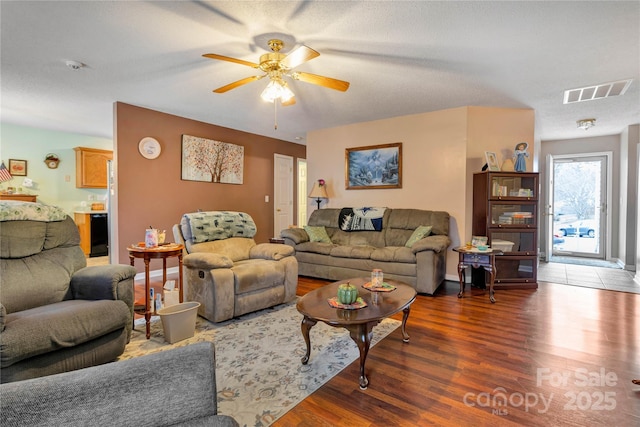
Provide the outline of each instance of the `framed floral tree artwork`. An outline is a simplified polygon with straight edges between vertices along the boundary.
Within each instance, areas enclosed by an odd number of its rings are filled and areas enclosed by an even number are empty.
[[[243,184],[243,178],[244,147],[239,145],[187,135],[182,135],[182,155],[181,176],[182,180],[198,181],[218,183]]]

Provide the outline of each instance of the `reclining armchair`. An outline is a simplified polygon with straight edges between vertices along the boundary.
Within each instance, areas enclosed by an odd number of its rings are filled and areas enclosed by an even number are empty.
[[[86,259],[80,247],[79,231],[71,218],[59,208],[36,203],[1,201],[0,206],[0,380],[4,383],[74,370],[113,361],[122,353],[129,340],[133,323],[133,282],[136,270],[130,266],[114,265],[86,267]]]
[[[173,226],[174,241],[185,245],[185,255],[183,259],[185,296],[186,300],[200,302],[199,315],[213,322],[221,322],[251,312],[294,300],[296,296],[298,267],[293,248],[287,245],[267,243],[256,244],[255,240],[256,226],[251,216],[245,213],[225,211],[211,211],[184,214],[180,223]]]

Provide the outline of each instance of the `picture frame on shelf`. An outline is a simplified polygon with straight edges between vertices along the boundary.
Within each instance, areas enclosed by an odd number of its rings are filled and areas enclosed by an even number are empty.
[[[495,152],[485,151],[485,157],[489,172],[490,171],[501,171],[500,167],[498,163],[497,156]]]
[[[392,143],[388,144],[350,148],[345,149],[345,187],[347,190],[354,189],[375,189],[402,188],[402,143]]]
[[[9,173],[13,176],[27,176],[27,160],[13,159],[9,159],[8,167]]]

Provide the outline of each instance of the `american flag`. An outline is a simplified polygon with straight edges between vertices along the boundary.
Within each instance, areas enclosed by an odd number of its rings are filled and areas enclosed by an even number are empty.
[[[0,165],[0,182],[4,182],[8,181],[12,179],[12,176],[9,171],[6,167],[3,161]]]

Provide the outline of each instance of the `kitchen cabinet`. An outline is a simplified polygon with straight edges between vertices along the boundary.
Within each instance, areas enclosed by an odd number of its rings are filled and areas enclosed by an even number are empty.
[[[483,172],[474,174],[473,185],[473,203],[472,232],[474,236],[487,236],[489,245],[493,248],[502,250],[504,254],[496,256],[495,262],[496,266],[495,289],[526,288],[537,288],[538,246],[538,214],[539,178],[538,173],[502,172]],[[475,285],[480,281],[484,282],[484,275],[480,276],[478,271],[472,278]]]
[[[76,188],[108,188],[107,165],[108,161],[113,159],[113,151],[82,147],[74,148],[76,155]]]

